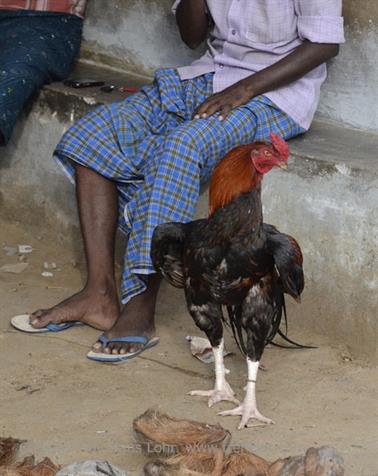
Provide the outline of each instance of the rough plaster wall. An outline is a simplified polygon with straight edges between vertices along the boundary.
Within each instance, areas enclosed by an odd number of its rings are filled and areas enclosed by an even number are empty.
[[[341,46],[339,57],[329,66],[329,77],[322,91],[322,97],[319,109],[320,115],[363,129],[378,130],[378,2],[374,0],[344,0],[344,13],[346,28],[346,43]]]
[[[150,74],[157,68],[187,64],[200,55],[198,51],[194,52],[185,47],[179,37],[175,23],[170,11],[172,0],[115,0],[111,2],[104,0],[89,0],[84,36],[85,40],[82,51],[82,56],[102,62],[108,62],[120,68],[130,68],[142,74]],[[322,116],[348,124],[358,128],[378,130],[378,63],[377,59],[378,43],[378,2],[374,0],[344,0],[344,14],[346,22],[347,43],[342,46],[340,56],[329,66],[329,78],[324,88],[319,112]]]
[[[57,113],[46,113],[46,106],[40,101],[30,111],[28,107],[18,122],[9,144],[1,153],[0,168],[0,202],[1,218],[12,222],[16,220],[39,234],[51,234],[52,229],[57,241],[65,241],[69,235],[73,240],[77,239],[77,213],[74,187],[70,185],[60,169],[52,157],[52,152],[65,131],[76,117],[72,111],[72,122],[65,119],[63,123]]]
[[[181,40],[170,8],[173,2],[169,0],[113,0],[110,5],[104,0],[89,0],[84,32],[84,54],[89,55],[93,50],[103,55],[111,55],[115,60],[115,65],[135,68],[139,73],[150,74],[157,68],[187,64],[198,56],[198,52],[193,52],[185,46]]]
[[[354,353],[362,355],[374,355],[376,338],[376,323],[378,304],[378,275],[376,269],[378,246],[378,197],[376,192],[378,185],[378,176],[368,177],[369,173],[357,173],[343,163],[332,167],[317,168],[315,162],[297,158],[291,162],[289,174],[276,170],[265,179],[263,197],[265,220],[276,225],[283,231],[293,231],[301,246],[305,259],[304,265],[306,280],[306,286],[301,306],[293,306],[291,311],[296,319],[300,319],[306,326],[332,338],[344,343]]]

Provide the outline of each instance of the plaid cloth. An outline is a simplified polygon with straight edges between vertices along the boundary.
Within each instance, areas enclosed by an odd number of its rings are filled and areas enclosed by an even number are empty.
[[[78,17],[66,14],[28,11],[0,11],[0,142],[8,142],[17,119],[27,99],[41,86],[54,80],[63,80],[69,73],[80,47],[81,35],[83,21]]]
[[[199,195],[200,183],[208,181],[216,164],[226,153],[237,145],[268,138],[271,131],[287,139],[304,132],[293,120],[274,106],[266,97],[260,96],[234,111],[222,122],[215,116],[207,119],[191,120],[192,113],[212,92],[212,73],[182,82],[174,69],[158,70],[153,85],[144,87],[141,91],[119,103],[101,107],[86,116],[68,130],[56,148],[55,156],[73,182],[74,170],[73,161],[90,168],[107,178],[117,183],[119,194],[119,227],[129,236],[125,255],[121,295],[123,304],[146,289],[144,276],[155,272],[150,257],[150,246],[153,230],[159,224],[171,221],[186,222],[192,220]]]
[[[0,10],[28,10],[52,12],[58,12],[76,15],[82,18],[84,17],[85,8],[86,4],[86,0],[0,0]]]

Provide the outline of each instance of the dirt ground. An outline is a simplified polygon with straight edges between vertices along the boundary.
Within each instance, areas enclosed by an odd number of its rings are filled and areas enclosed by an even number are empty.
[[[270,460],[283,456],[302,454],[310,446],[333,445],[345,459],[347,476],[377,476],[377,370],[354,362],[338,347],[330,347],[321,336],[310,335],[294,325],[290,336],[300,341],[317,345],[317,350],[287,350],[267,348],[262,362],[267,369],[259,374],[257,397],[261,412],[277,421],[273,426],[237,431],[238,418],[217,418],[217,411],[231,408],[227,402],[209,410],[205,400],[188,396],[187,392],[194,389],[206,389],[212,387],[213,369],[192,357],[184,338],[187,334],[201,335],[187,315],[180,290],[164,287],[159,300],[157,320],[161,345],[125,364],[114,367],[86,360],[86,353],[100,332],[89,328],[76,328],[54,335],[33,336],[14,331],[8,323],[11,316],[51,305],[79,289],[83,279],[82,267],[75,262],[72,252],[41,235],[24,232],[19,226],[0,224],[0,266],[18,262],[20,256],[5,256],[2,245],[30,244],[34,247],[33,253],[24,256],[29,266],[20,274],[0,273],[0,436],[11,436],[27,440],[22,447],[21,456],[34,453],[38,457],[48,456],[61,465],[85,459],[105,459],[127,470],[131,476],[140,475],[147,457],[136,450],[132,430],[132,420],[151,406],[157,406],[175,416],[194,419],[211,423],[219,422],[233,433],[232,445],[241,445]],[[241,399],[246,376],[246,366],[227,331],[226,342],[235,355],[227,358],[227,366],[231,371],[229,381]],[[57,268],[49,278],[41,276],[44,262],[56,262]]]

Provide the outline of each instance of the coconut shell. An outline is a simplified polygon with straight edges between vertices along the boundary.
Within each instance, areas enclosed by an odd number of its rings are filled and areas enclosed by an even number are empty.
[[[208,474],[200,473],[189,470],[184,467],[180,465],[176,466],[172,466],[160,460],[158,461],[154,461],[146,464],[144,468],[144,475],[147,476],[208,476]]]
[[[343,459],[334,448],[328,446],[324,446],[319,448],[309,448],[306,453],[304,462],[305,468],[305,476],[344,476],[344,463]]]
[[[226,430],[219,425],[211,425],[189,420],[179,419],[173,418],[165,413],[152,409],[148,409],[145,413],[134,420],[133,425],[136,436],[143,448],[149,455],[154,454],[161,456],[171,456],[179,452],[206,452],[216,448],[226,448],[231,437],[230,432]]]
[[[280,459],[271,464],[270,468],[269,469],[268,476],[279,476],[280,472],[285,465],[290,461],[290,457],[284,459]]]
[[[0,467],[0,476],[54,476],[59,471],[60,467],[56,465],[48,458],[46,458],[37,464],[35,464],[35,460],[34,456],[29,456],[19,463],[12,465],[13,466]]]
[[[29,476],[30,472],[35,466],[35,457],[33,456],[29,456],[25,458],[20,462],[19,462],[12,467],[13,470],[16,471],[18,476]]]
[[[283,460],[285,463],[278,472],[274,473],[270,470],[269,476],[306,476],[304,470],[304,457],[297,456],[299,457],[290,457]]]
[[[212,452],[201,453],[197,452],[193,452],[176,456],[168,459],[164,461],[160,460],[154,461],[146,464],[144,468],[145,474],[147,476],[222,476],[222,472],[224,457],[224,452],[221,448]]]
[[[258,456],[244,449],[240,449],[242,450],[234,451],[228,456],[224,465],[222,476],[237,476],[241,475],[246,476],[268,476],[269,474],[270,463]]]
[[[0,467],[6,466],[10,466],[15,460],[18,451],[20,446],[24,441],[22,440],[11,438],[12,437],[6,438],[0,438]]]
[[[320,448],[309,448],[304,457],[300,456],[277,460],[276,462],[271,465],[268,476],[344,476],[344,463],[342,458],[333,447],[324,446]]]

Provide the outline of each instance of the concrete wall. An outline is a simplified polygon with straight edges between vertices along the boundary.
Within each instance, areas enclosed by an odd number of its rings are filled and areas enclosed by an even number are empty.
[[[89,0],[84,36],[85,40],[82,52],[83,56],[97,61],[109,63],[119,68],[131,68],[149,76],[156,68],[187,64],[200,54],[185,47],[180,40],[174,20],[170,12],[172,0],[114,0],[110,2],[103,0]],[[329,80],[324,88],[319,112],[322,116],[351,125],[358,128],[374,130],[378,130],[378,115],[377,111],[378,97],[378,2],[374,0],[344,0],[344,8],[347,42],[342,46],[340,55],[329,67]]]
[[[81,55],[99,60],[120,68],[130,68],[146,75],[152,75],[154,70],[160,67],[174,66],[188,64],[200,54],[192,51],[184,45],[179,36],[175,21],[170,9],[174,1],[168,0],[112,0],[111,5],[105,0],[89,0],[84,32],[84,42]]]
[[[291,160],[288,172],[275,171],[265,178],[263,198],[265,220],[276,225],[284,232],[292,233],[299,240],[304,256],[304,266],[306,285],[300,305],[290,303],[289,317],[302,326],[329,337],[333,344],[345,344],[354,356],[375,358],[376,352],[378,305],[378,276],[376,265],[378,258],[378,175],[348,167],[342,164],[337,165],[296,157]]]
[[[323,89],[319,113],[324,116],[360,128],[378,131],[378,4],[377,0],[343,0],[344,9],[346,42],[342,47],[340,55],[333,61],[330,67],[328,80]]]

